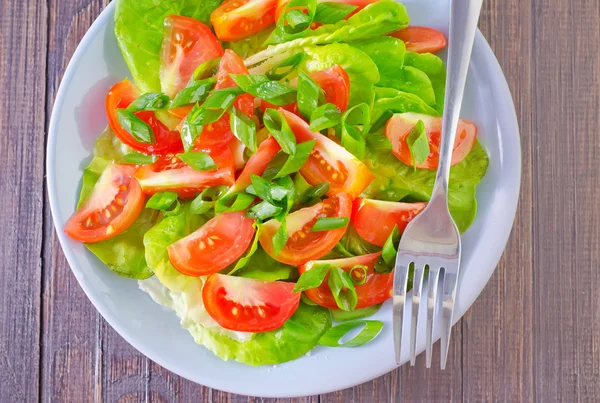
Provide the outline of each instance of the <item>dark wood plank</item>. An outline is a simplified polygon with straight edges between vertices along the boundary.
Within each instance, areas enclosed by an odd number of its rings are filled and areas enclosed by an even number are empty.
[[[533,223],[534,255],[533,289],[534,297],[533,331],[535,399],[541,401],[593,401],[598,399],[598,378],[593,375],[598,372],[598,323],[594,323],[598,313],[598,273],[599,250],[598,245],[600,211],[598,207],[598,129],[600,85],[598,73],[600,46],[598,27],[600,22],[599,3],[594,0],[580,0],[568,2],[533,0],[532,58],[533,98],[534,169],[533,174]]]
[[[40,324],[43,216],[43,171],[46,76],[42,73],[46,67],[46,32],[42,28],[47,18],[47,4],[31,0],[8,0],[3,2],[0,14],[0,89],[4,99],[0,104],[0,189],[0,260],[3,264],[0,273],[0,394],[3,401],[35,401],[39,395]]]
[[[44,283],[42,326],[44,338],[41,366],[42,375],[41,396],[44,401],[100,401],[102,397],[102,388],[101,375],[103,371],[102,352],[102,341],[99,337],[102,327],[101,318],[83,292],[71,272],[56,238],[49,209],[47,209],[45,217],[46,230],[44,236],[45,240],[43,285]],[[47,114],[49,119],[57,89],[67,64],[77,45],[106,2],[85,0],[72,0],[68,1],[49,1],[48,31]]]
[[[469,401],[504,401],[508,402],[529,401],[533,400],[532,343],[531,329],[532,321],[532,283],[533,269],[531,227],[532,209],[532,173],[531,86],[530,60],[531,42],[531,5],[529,1],[515,0],[489,0],[485,4],[480,22],[480,27],[498,58],[511,89],[519,120],[522,146],[522,175],[520,201],[512,234],[503,257],[496,272],[480,297],[463,318],[463,362],[464,398]]]

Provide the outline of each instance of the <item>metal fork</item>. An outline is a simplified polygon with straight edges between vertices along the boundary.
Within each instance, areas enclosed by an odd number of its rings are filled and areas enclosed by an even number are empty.
[[[437,298],[438,280],[442,282],[441,291],[442,326],[441,345],[441,369],[445,369],[448,351],[460,264],[461,248],[460,234],[449,212],[448,205],[448,185],[452,153],[470,58],[479,16],[483,0],[452,0],[450,12],[448,62],[444,112],[442,120],[442,129],[439,164],[431,199],[426,208],[409,223],[401,238],[395,263],[393,309],[394,340],[396,361],[400,364],[401,345],[409,268],[414,265],[410,343],[410,357],[411,365],[415,365],[418,313],[422,295],[423,282],[426,266],[428,269],[428,281],[426,335],[426,365],[428,369],[431,365],[433,338],[434,322],[439,302]],[[440,280],[440,273],[443,268],[443,278]]]

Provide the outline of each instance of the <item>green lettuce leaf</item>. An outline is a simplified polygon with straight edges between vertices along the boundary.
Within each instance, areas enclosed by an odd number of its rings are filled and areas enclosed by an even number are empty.
[[[335,24],[326,24],[314,30],[307,30],[304,37],[280,44],[272,46],[252,56],[246,60],[246,66],[255,67],[272,59],[267,63],[271,66],[285,59],[291,55],[308,46],[329,44],[339,42],[350,42],[380,36],[407,27],[409,20],[405,7],[401,4],[390,0],[383,0],[371,4],[347,20],[341,21]]]
[[[368,153],[366,163],[376,177],[362,195],[366,197],[392,201],[428,201],[432,193],[436,171],[432,170],[415,169],[401,162],[387,149],[381,144],[389,143],[383,135],[372,135],[368,140]],[[489,162],[487,154],[477,141],[473,148],[463,161],[451,168],[449,187],[449,208],[459,230],[463,233],[473,223],[477,209],[477,202],[475,196],[476,186],[485,174]]]
[[[435,97],[435,108],[441,116],[443,112],[445,89],[446,70],[443,61],[436,55],[429,53],[425,53],[421,54],[409,51],[406,51],[404,64],[419,70],[427,75],[432,86]]]
[[[264,50],[266,46],[263,44],[273,30],[272,28],[267,28],[249,37],[242,40],[231,42],[225,42],[223,46],[232,50],[237,54],[244,59],[255,54],[260,51]]]
[[[246,266],[234,274],[237,276],[267,281],[294,280],[298,278],[297,268],[278,262],[269,256],[259,244],[257,251],[251,257],[246,265]]]
[[[375,83],[379,82],[379,75],[376,64],[365,53],[358,49],[347,44],[338,43],[322,46],[311,46],[304,49],[305,54],[307,56],[302,66],[306,71],[311,72],[323,70],[337,64],[341,66],[347,73],[350,81],[350,96],[348,109],[363,102],[372,105],[374,98],[373,88]]]
[[[167,246],[195,230],[204,222],[205,218],[189,213],[188,206],[184,203],[179,213],[164,218],[145,234],[144,240],[147,260],[156,277],[169,291],[150,293],[156,301],[175,310],[181,320],[181,324],[191,333],[197,343],[202,344],[223,360],[232,359],[250,365],[276,364],[295,359],[306,353],[316,346],[319,339],[331,325],[331,319],[327,309],[301,304],[292,317],[279,329],[265,333],[243,334],[243,339],[237,339],[241,332],[231,332],[221,328],[208,316],[202,302],[201,293],[204,277],[192,277],[181,274],[172,266],[168,259]]]
[[[160,92],[161,88],[159,77],[160,52],[163,36],[163,23],[166,16],[172,14],[181,15],[194,18],[210,26],[210,13],[219,6],[222,0],[117,0],[115,12],[115,34],[119,47],[137,85],[142,93],[149,92]]]
[[[159,214],[156,210],[144,209],[132,225],[122,233],[110,239],[95,243],[85,244],[85,246],[113,271],[121,276],[138,279],[144,279],[152,276],[152,272],[146,263],[143,241],[143,236],[155,223]],[[84,169],[82,184],[78,207],[88,198],[100,176],[110,161],[99,157],[94,157],[88,167]]]
[[[416,95],[390,88],[375,87],[375,99],[371,113],[371,118],[374,123],[387,111],[397,113],[412,112],[425,114],[433,116],[440,116],[437,110],[430,106],[424,101]]]

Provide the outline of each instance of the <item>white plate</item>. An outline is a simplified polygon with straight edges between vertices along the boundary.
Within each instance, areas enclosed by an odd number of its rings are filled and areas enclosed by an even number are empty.
[[[114,1],[96,20],[79,45],[67,69],[58,92],[51,119],[47,152],[47,173],[50,204],[59,239],[72,270],[86,294],[101,314],[120,335],[149,358],[177,374],[203,385],[238,394],[271,397],[285,397],[319,394],[354,386],[384,374],[395,368],[391,327],[391,308],[388,301],[376,316],[386,324],[382,333],[373,343],[354,349],[316,347],[310,355],[278,366],[251,367],[231,361],[222,361],[204,348],[194,343],[191,336],[180,326],[176,315],[154,303],[149,296],[138,290],[136,282],[113,274],[81,244],[67,238],[61,229],[74,210],[83,168],[87,165],[94,140],[107,124],[103,106],[106,93],[113,84],[129,75],[113,34]],[[462,116],[476,122],[480,130],[480,138],[490,157],[489,170],[477,190],[479,209],[474,225],[463,235],[463,261],[454,320],[458,320],[479,295],[495,269],[508,239],[516,210],[520,180],[520,143],[515,112],[507,84],[498,63],[483,36],[479,32],[476,37],[466,90]],[[448,5],[446,0],[414,0],[405,2],[413,24],[431,26],[447,32]],[[403,360],[408,360],[408,350],[403,349]],[[420,349],[424,350],[424,339],[420,337]]]

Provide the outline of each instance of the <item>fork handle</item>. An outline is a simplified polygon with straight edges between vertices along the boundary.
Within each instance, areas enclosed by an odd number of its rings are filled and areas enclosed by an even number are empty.
[[[449,25],[447,75],[445,91],[445,101],[442,122],[442,130],[440,148],[440,155],[434,190],[432,197],[439,195],[447,199],[447,193],[452,154],[463,97],[465,84],[479,16],[483,0],[451,0],[451,4]]]

